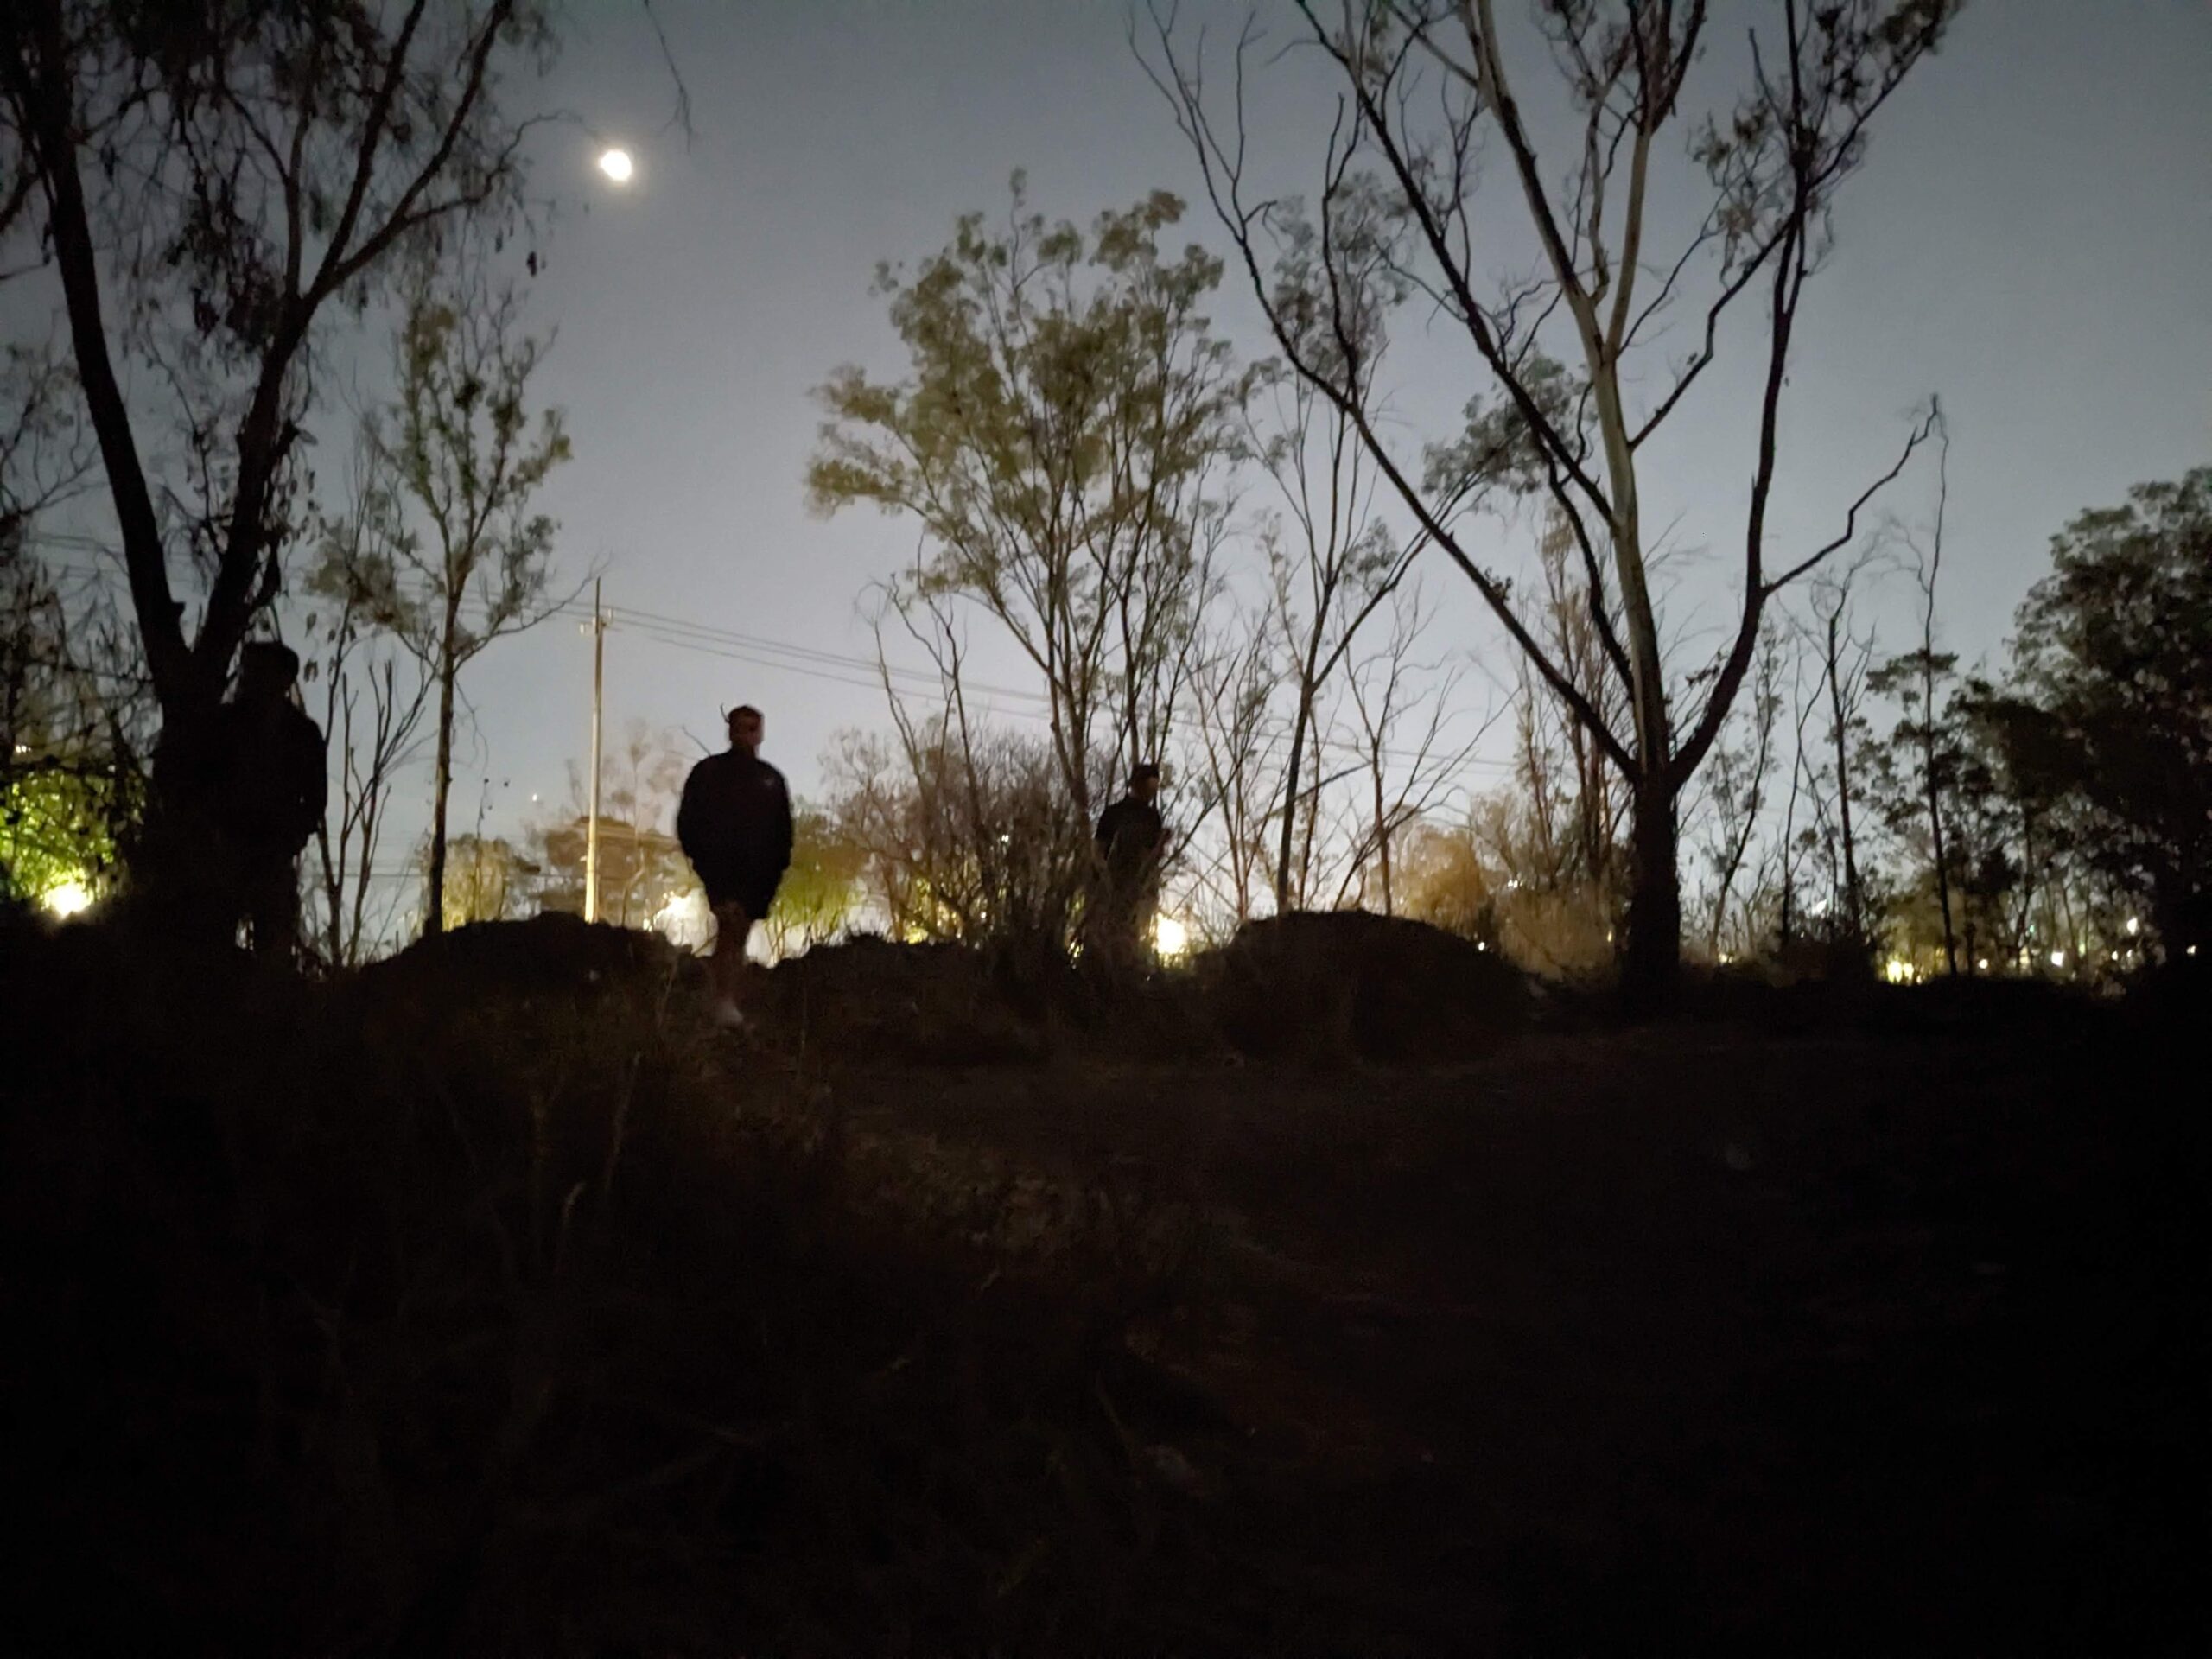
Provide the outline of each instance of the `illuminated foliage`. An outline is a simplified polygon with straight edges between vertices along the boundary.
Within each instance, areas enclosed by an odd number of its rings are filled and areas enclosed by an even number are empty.
[[[117,865],[118,830],[128,821],[130,797],[111,776],[44,763],[11,768],[0,785],[0,895],[35,899],[73,881],[96,891]]]
[[[774,951],[780,956],[830,937],[846,924],[859,899],[866,856],[859,844],[840,832],[833,817],[820,808],[801,805],[795,814],[791,861],[764,923]]]

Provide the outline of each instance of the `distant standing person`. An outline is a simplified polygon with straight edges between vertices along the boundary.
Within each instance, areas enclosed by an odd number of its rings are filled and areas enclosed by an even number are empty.
[[[1127,794],[1106,808],[1098,820],[1096,838],[1102,875],[1097,925],[1090,937],[1118,964],[1138,958],[1157,901],[1160,874],[1166,839],[1165,823],[1156,804],[1160,782],[1160,767],[1154,763],[1141,763],[1132,772]]]
[[[289,962],[296,949],[298,929],[297,857],[323,818],[327,798],[327,757],[324,733],[293,699],[300,664],[296,654],[280,643],[256,640],[241,648],[238,685],[233,698],[217,711],[198,785],[219,844],[220,919],[225,933],[232,936],[243,918],[255,956]]]
[[[687,778],[677,817],[677,838],[701,880],[718,929],[711,960],[718,998],[715,1017],[731,1027],[745,1023],[739,1000],[747,941],[753,924],[764,918],[791,859],[793,838],[791,810],[785,780],[778,770],[757,756],[765,726],[759,709],[742,704],[726,717],[730,748],[701,760]]]

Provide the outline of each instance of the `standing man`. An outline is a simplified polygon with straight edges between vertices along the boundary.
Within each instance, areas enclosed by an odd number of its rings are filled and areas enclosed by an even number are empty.
[[[1093,941],[1114,966],[1123,966],[1139,960],[1157,901],[1160,874],[1167,840],[1163,818],[1155,804],[1161,781],[1158,765],[1141,762],[1132,770],[1127,795],[1108,806],[1098,819],[1096,839],[1102,874],[1096,927],[1090,931]]]
[[[299,666],[297,655],[279,642],[253,641],[242,646],[235,696],[218,711],[200,785],[205,808],[219,843],[214,877],[220,888],[222,926],[232,936],[243,916],[255,956],[289,962],[296,949],[298,927],[297,857],[323,817],[327,798],[327,758],[324,733],[293,699]]]
[[[783,774],[757,757],[765,724],[758,709],[741,704],[726,717],[730,748],[700,761],[687,778],[677,817],[677,838],[702,882],[718,925],[711,965],[717,992],[716,1018],[728,1026],[744,1024],[739,1000],[746,944],[752,925],[764,917],[791,857],[793,816]]]

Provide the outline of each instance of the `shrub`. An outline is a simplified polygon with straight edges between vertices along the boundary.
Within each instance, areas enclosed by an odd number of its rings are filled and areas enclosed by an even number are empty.
[[[1173,1211],[1010,1187],[999,1177],[856,1154],[830,1097],[798,1070],[715,1033],[688,982],[698,969],[649,937],[554,918],[466,929],[365,974],[320,985],[270,974],[228,954],[184,962],[116,926],[9,931],[0,967],[0,1038],[12,1065],[0,1135],[10,1335],[0,1371],[10,1486],[31,1541],[10,1556],[11,1638],[33,1650],[573,1652],[1188,1647],[1207,1606],[1207,1567],[1187,1517],[1139,1472],[1153,1389],[1121,1337],[1184,1253]]]

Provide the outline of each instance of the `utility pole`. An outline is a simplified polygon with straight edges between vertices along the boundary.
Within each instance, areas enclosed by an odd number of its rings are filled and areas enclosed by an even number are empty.
[[[588,923],[598,919],[601,777],[603,685],[603,643],[607,622],[601,601],[601,581],[594,579],[593,612],[588,628],[594,639],[593,691],[590,732],[589,785],[583,916]]]

